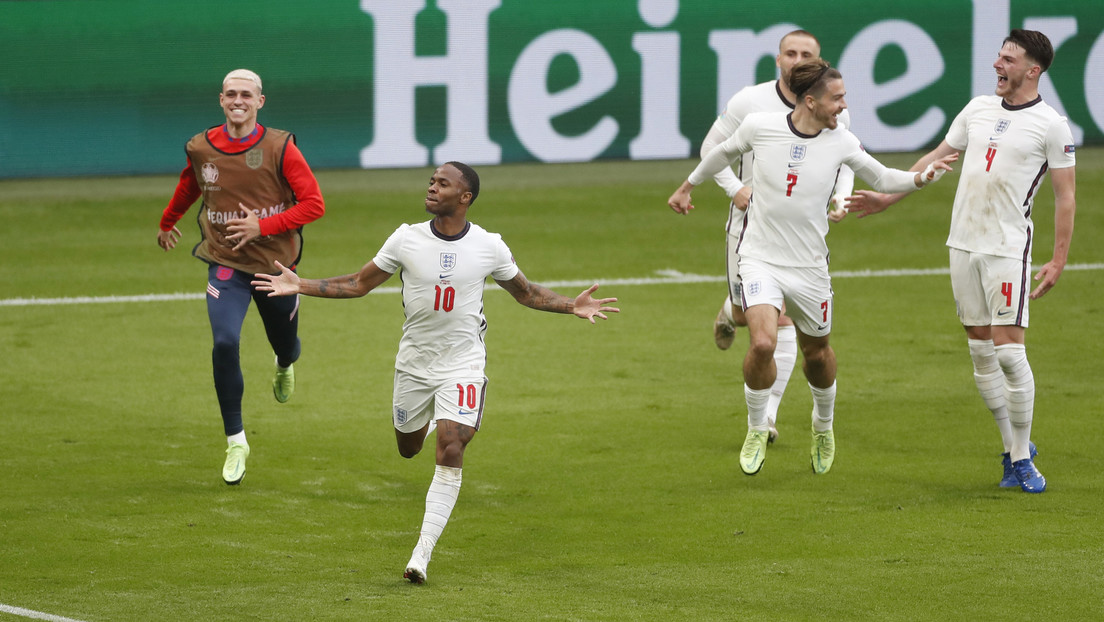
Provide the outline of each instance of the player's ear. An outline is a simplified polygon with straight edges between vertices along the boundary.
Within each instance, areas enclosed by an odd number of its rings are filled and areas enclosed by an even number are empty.
[[[473,195],[471,191],[467,191],[462,193],[460,197],[460,202],[466,205],[470,205],[473,199]]]

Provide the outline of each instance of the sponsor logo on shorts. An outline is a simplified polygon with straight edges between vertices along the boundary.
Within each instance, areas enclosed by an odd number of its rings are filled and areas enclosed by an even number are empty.
[[[233,269],[225,266],[219,266],[216,271],[216,278],[221,281],[226,281],[233,277]]]
[[[747,291],[748,295],[753,296],[758,295],[761,291],[761,284],[758,280],[747,284]]]
[[[220,292],[213,284],[209,283],[207,285],[207,294],[216,299],[219,299]]]
[[[998,311],[996,315],[999,317],[1002,317],[1006,316],[1011,313],[1011,310],[1007,309],[1002,310]]]

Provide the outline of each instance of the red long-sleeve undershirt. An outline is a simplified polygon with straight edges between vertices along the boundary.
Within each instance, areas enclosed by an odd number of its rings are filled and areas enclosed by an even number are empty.
[[[286,147],[281,171],[294,193],[298,203],[285,211],[259,220],[261,236],[273,235],[298,228],[319,218],[324,214],[325,206],[318,183],[305,159],[293,140],[289,140]],[[201,196],[201,191],[190,159],[181,174],[173,196],[163,213],[160,225],[161,231],[169,231]],[[251,136],[240,142],[230,139],[224,125],[209,130],[208,137],[216,148],[227,153],[241,153],[254,146],[263,137],[263,127],[258,124],[257,129]]]

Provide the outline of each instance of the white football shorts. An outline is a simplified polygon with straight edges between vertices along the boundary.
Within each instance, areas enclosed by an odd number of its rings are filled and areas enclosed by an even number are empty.
[[[1029,316],[1028,309],[1031,266],[1029,261],[970,252],[952,248],[949,250],[951,284],[959,319],[964,326],[1014,326],[1027,327]]]
[[[745,311],[750,307],[763,304],[772,305],[781,312],[785,303],[785,312],[793,321],[798,330],[811,337],[822,337],[830,334],[832,325],[833,295],[831,280],[826,267],[809,268],[776,266],[741,256],[739,264],[739,279],[741,283],[741,304]]]
[[[416,432],[432,421],[444,418],[479,430],[483,411],[487,380],[485,376],[439,380],[424,379],[396,369],[395,375],[393,401],[393,422],[396,429],[404,433]]]

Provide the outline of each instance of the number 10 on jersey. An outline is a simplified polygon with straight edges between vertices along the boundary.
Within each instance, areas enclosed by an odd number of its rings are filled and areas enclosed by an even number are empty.
[[[434,310],[449,312],[453,310],[455,302],[455,289],[450,286],[442,287],[439,285],[435,287],[435,293]]]

